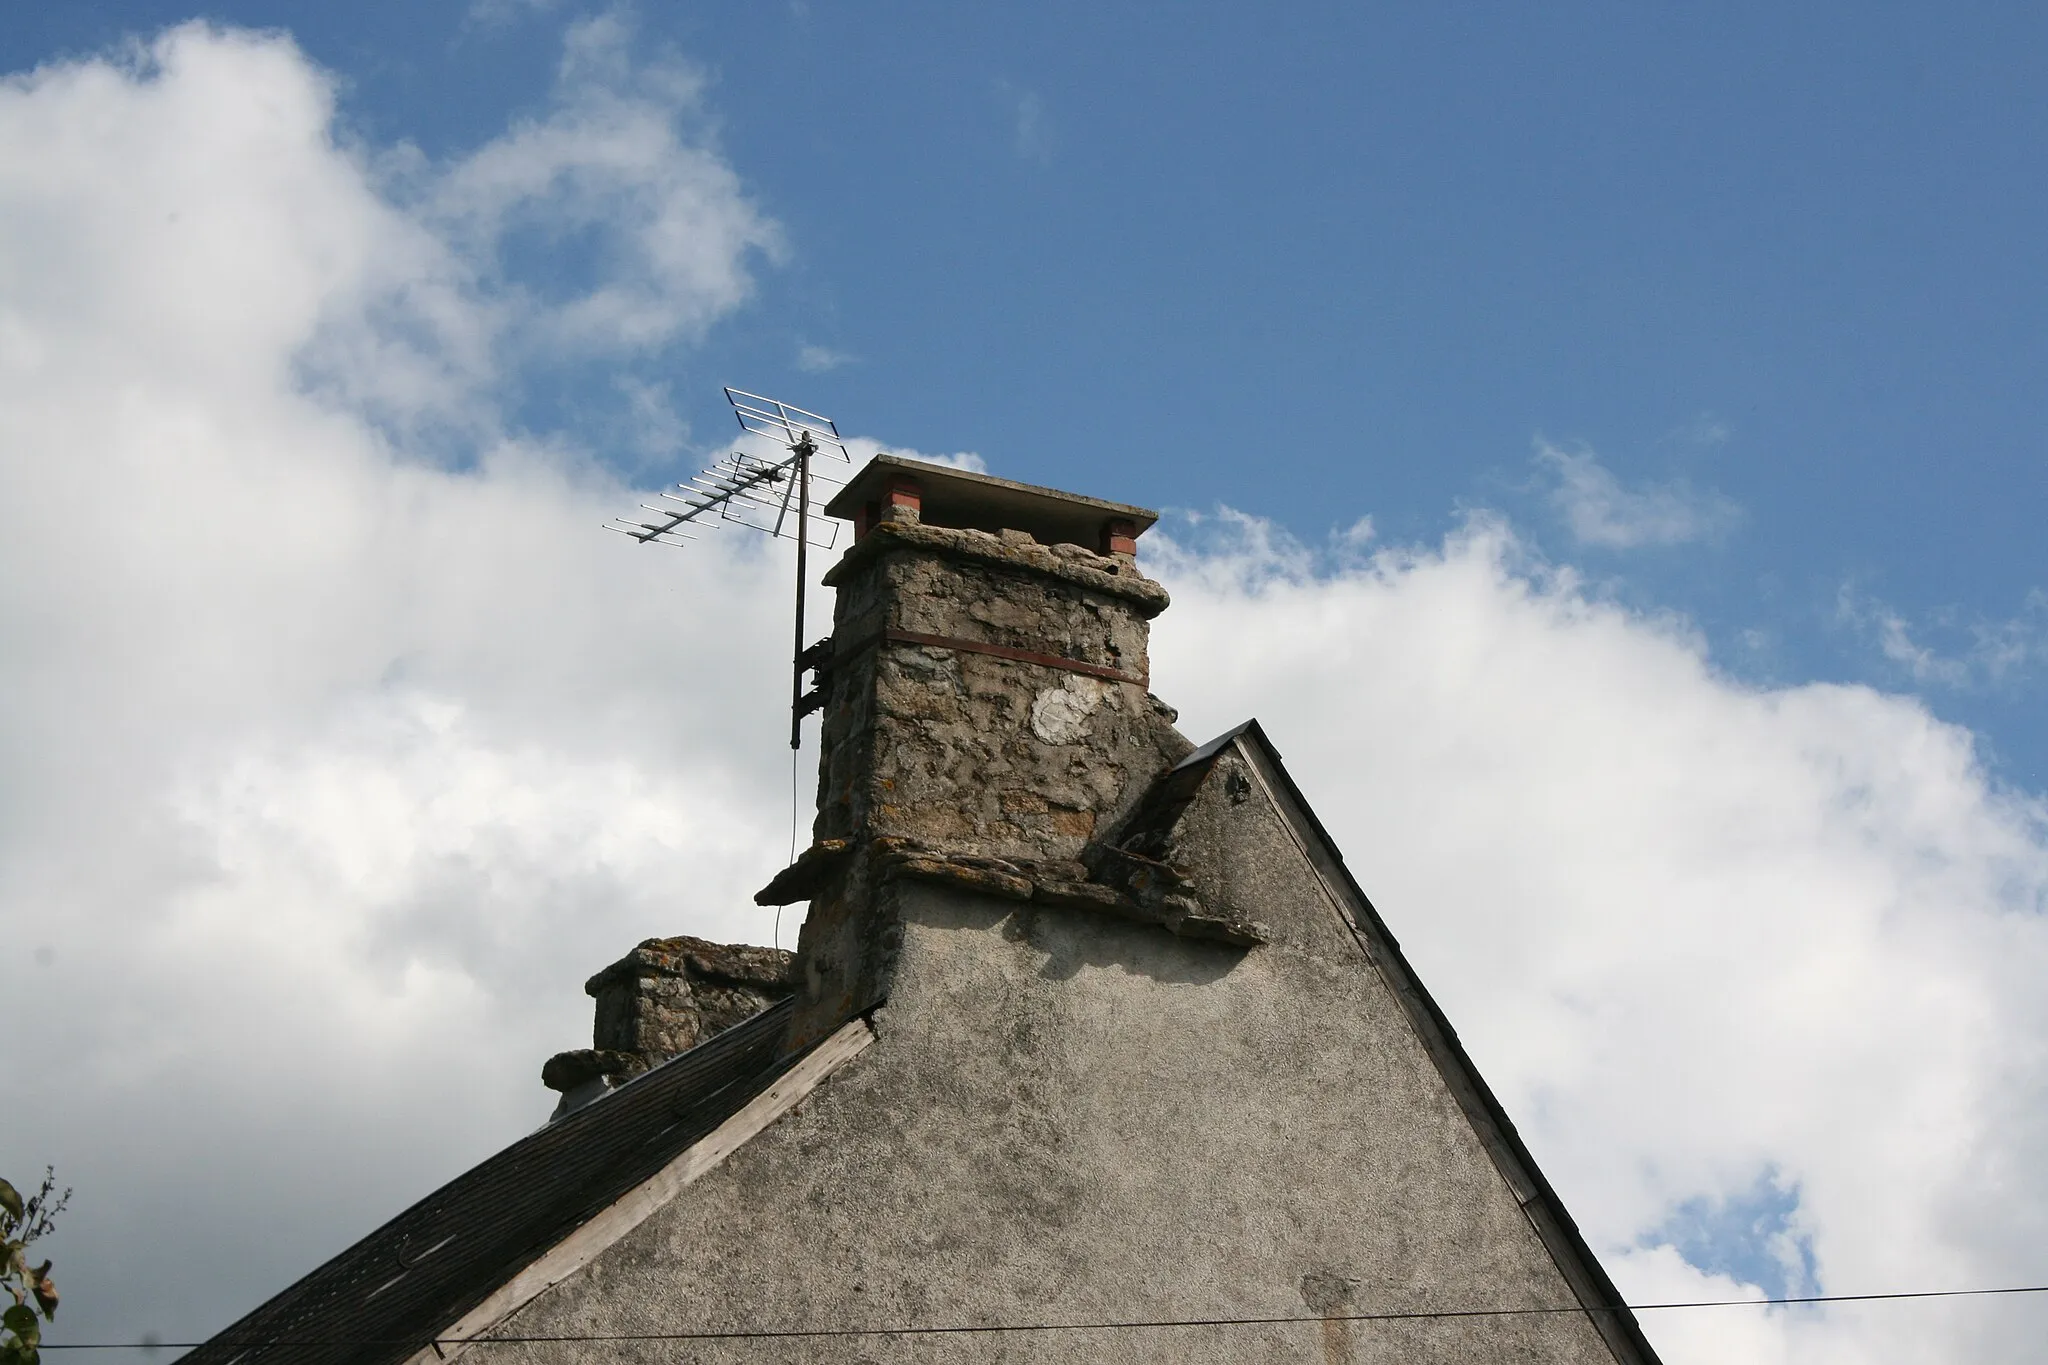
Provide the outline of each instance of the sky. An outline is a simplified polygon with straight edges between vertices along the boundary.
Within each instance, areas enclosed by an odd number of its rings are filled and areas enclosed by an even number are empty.
[[[588,1034],[583,978],[649,934],[772,937],[749,896],[788,855],[786,548],[738,531],[671,553],[603,534],[599,524],[729,447],[728,382],[832,414],[858,443],[1166,510],[1142,557],[1176,599],[1155,629],[1154,682],[1196,740],[1257,714],[1625,1292],[1640,1300],[2048,1284],[2048,724],[2048,579],[2039,562],[2046,20],[2022,6],[1384,7],[1029,7],[540,3],[71,4],[0,11],[0,927],[14,1044],[0,1051],[0,1167],[19,1184],[50,1161],[78,1192],[50,1246],[66,1301],[52,1340],[192,1340],[545,1118],[539,1062]],[[2028,1360],[2048,1304],[1968,1301],[1646,1315],[1668,1361]]]

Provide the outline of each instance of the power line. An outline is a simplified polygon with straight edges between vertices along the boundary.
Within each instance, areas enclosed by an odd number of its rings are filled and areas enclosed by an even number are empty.
[[[1396,1322],[1801,1305],[2039,1294],[2048,1292],[2048,1285],[1972,1289],[1662,1302],[1589,1308],[1582,1305],[1394,1311],[1335,1314],[1097,1321],[1060,1323],[914,1326],[865,1328],[747,1329],[599,1334],[547,1334],[430,1339],[438,1347],[465,1345],[803,1339],[1027,1333],[1319,1324],[1326,1322]],[[240,1347],[428,1345],[429,1339],[378,1340],[256,1339],[222,1341]],[[205,1342],[44,1343],[41,1350],[192,1349]]]

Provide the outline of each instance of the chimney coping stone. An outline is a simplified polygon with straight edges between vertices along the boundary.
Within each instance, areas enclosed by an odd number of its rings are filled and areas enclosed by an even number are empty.
[[[1139,573],[1128,561],[1084,551],[1077,554],[1071,542],[1056,546],[1009,541],[987,531],[893,521],[875,524],[867,536],[855,542],[821,580],[828,586],[840,586],[858,568],[894,550],[921,550],[1035,572],[1131,602],[1149,619],[1163,612],[1171,602],[1166,588]]]
[[[1153,510],[887,454],[875,455],[825,507],[825,514],[863,524],[868,503],[889,503],[892,494],[907,496],[904,481],[914,481],[917,518],[924,526],[991,532],[1023,531],[1045,545],[1072,543],[1094,550],[1105,543],[1106,527],[1112,521],[1128,524],[1126,540],[1133,541],[1159,519]]]
[[[623,957],[589,978],[584,988],[593,998],[612,983],[633,978],[665,976],[720,980],[746,986],[777,988],[787,986],[793,954],[785,950],[746,945],[721,944],[686,935],[645,940]]]

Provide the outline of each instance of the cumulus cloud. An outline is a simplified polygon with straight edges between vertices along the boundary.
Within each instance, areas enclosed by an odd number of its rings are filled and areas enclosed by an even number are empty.
[[[506,317],[527,306],[479,236],[449,232],[445,205],[485,199],[472,183],[410,200],[335,131],[332,83],[284,38],[193,25],[119,57],[55,65],[0,85],[0,683],[11,702],[0,719],[0,939],[38,965],[10,981],[10,1017],[36,1021],[36,1048],[6,1050],[0,1150],[12,1170],[50,1156],[81,1193],[52,1247],[67,1268],[67,1334],[200,1333],[544,1114],[534,1068],[548,1052],[588,1037],[588,1007],[566,962],[595,968],[641,936],[680,929],[764,940],[770,927],[747,897],[786,848],[790,793],[771,756],[786,719],[756,679],[780,669],[785,569],[767,545],[710,542],[682,555],[632,546],[597,529],[634,494],[576,452],[494,433]],[[716,227],[678,252],[706,264],[666,274],[630,256],[617,266],[665,320],[702,322],[736,301],[743,238]],[[408,440],[397,409],[466,415],[470,452],[453,467]],[[634,192],[626,156],[598,184],[672,206],[674,183]],[[587,70],[570,108],[615,108]],[[684,162],[705,196],[726,183],[699,157]],[[494,203],[533,205],[550,190],[535,178]]]
[[[546,1114],[538,1062],[589,1035],[581,977],[655,932],[765,940],[771,924],[747,897],[786,854],[791,806],[782,742],[787,559],[765,538],[640,548],[596,529],[638,495],[571,447],[517,435],[502,406],[523,336],[557,335],[618,352],[689,336],[745,299],[745,269],[769,240],[729,168],[684,133],[699,87],[623,64],[614,29],[578,28],[555,105],[450,169],[353,147],[335,133],[331,82],[284,38],[188,26],[127,57],[59,64],[0,86],[0,548],[0,941],[18,949],[12,1017],[35,1021],[35,1047],[0,1051],[0,1163],[22,1170],[50,1157],[80,1193],[53,1246],[68,1297],[58,1340],[202,1335]],[[1735,1298],[1778,1283],[1854,1290],[2038,1280],[2048,1133],[2037,1098],[2048,1055],[2043,808],[1986,780],[1969,738],[1912,699],[1828,684],[1756,690],[1717,674],[1696,635],[1589,595],[1496,518],[1477,517],[1438,546],[1381,544],[1365,521],[1330,546],[1306,546],[1258,518],[1223,512],[1145,542],[1177,600],[1158,629],[1153,675],[1198,738],[1259,714],[1594,1241],[1632,1294]],[[1653,1316],[1646,1325],[1673,1360],[1909,1361],[2021,1357],[2037,1337],[2014,1304]],[[617,246],[583,287],[550,293],[505,246],[527,224],[574,230],[586,188],[619,208]],[[446,462],[422,425],[458,422],[472,453]],[[680,440],[653,390],[640,393],[652,440]]]
[[[1539,439],[1534,458],[1540,470],[1552,481],[1549,498],[1579,544],[1606,549],[1631,549],[1649,546],[1668,546],[1719,538],[1741,520],[1740,506],[1719,493],[1694,489],[1683,480],[1628,489],[1587,448],[1569,450]]]
[[[569,30],[549,110],[543,117],[525,120],[436,177],[423,205],[426,215],[486,265],[497,294],[516,300],[525,341],[539,347],[567,346],[601,352],[642,350],[700,336],[705,326],[742,302],[750,292],[749,260],[781,252],[781,232],[746,198],[736,174],[719,154],[702,114],[704,76],[680,60],[635,64],[630,23],[616,13],[579,22]],[[523,240],[554,243],[587,234],[599,238],[603,273],[583,285],[538,292],[506,257]]]

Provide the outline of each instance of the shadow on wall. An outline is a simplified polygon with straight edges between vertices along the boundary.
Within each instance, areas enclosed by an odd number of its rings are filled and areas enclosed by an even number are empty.
[[[981,928],[1000,926],[1006,940],[1027,945],[1045,956],[1037,975],[1046,980],[1069,981],[1086,968],[1115,968],[1165,984],[1205,985],[1222,979],[1244,962],[1247,948],[1163,935],[1153,926],[1116,920],[1086,912],[1026,905],[1004,912],[991,909]]]

